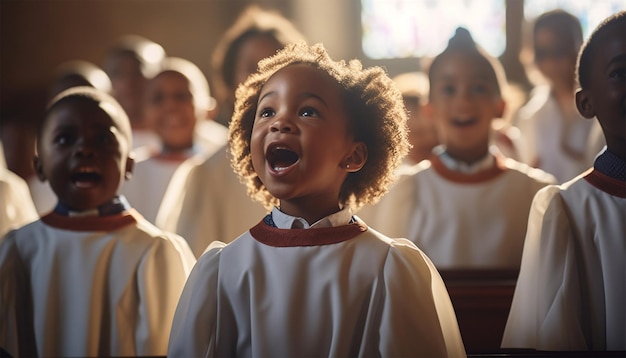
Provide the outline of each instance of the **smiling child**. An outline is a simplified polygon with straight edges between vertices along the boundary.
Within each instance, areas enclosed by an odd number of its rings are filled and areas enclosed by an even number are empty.
[[[360,215],[374,228],[392,237],[407,237],[428,255],[438,269],[481,268],[519,268],[528,213],[533,196],[541,187],[554,182],[554,178],[546,173],[505,157],[494,146],[492,140],[492,121],[502,116],[505,106],[501,88],[506,84],[501,64],[487,54],[475,43],[467,30],[459,28],[446,49],[434,59],[429,69],[430,91],[430,106],[436,123],[441,143],[427,160],[401,172],[399,181],[376,207],[365,209]]]

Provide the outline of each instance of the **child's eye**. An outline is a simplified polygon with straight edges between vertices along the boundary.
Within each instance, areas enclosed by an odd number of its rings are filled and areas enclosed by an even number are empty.
[[[108,132],[104,133],[101,133],[97,135],[96,139],[99,144],[110,144],[114,142],[114,136],[112,133]]]
[[[154,94],[150,99],[150,102],[153,104],[157,105],[162,103],[164,101],[164,97],[162,93],[156,93],[158,94]]]
[[[483,94],[487,92],[487,87],[484,85],[475,85],[472,87],[472,91],[475,93],[479,94]]]
[[[267,118],[272,116],[275,115],[275,111],[269,108],[265,108],[258,112],[257,116],[261,118]]]
[[[308,107],[301,109],[300,115],[304,117],[317,117],[319,116],[319,112],[313,108],[309,107]]]
[[[186,102],[191,100],[192,98],[192,97],[191,93],[187,93],[183,92],[184,93],[176,93],[174,96],[175,100],[179,102]]]
[[[451,95],[455,94],[456,90],[454,86],[452,85],[444,85],[441,89],[442,93],[446,95]]]
[[[54,143],[62,145],[70,145],[74,143],[75,141],[75,137],[73,134],[65,133],[61,133],[54,137]]]
[[[609,78],[619,80],[624,80],[626,77],[626,68],[620,68],[613,71],[609,74]]]

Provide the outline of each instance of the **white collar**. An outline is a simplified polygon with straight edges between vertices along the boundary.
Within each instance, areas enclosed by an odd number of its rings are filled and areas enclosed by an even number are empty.
[[[484,157],[475,162],[470,164],[453,158],[446,150],[445,146],[440,145],[433,149],[433,153],[439,157],[446,168],[450,170],[467,174],[471,174],[494,167],[495,162],[495,155],[496,148],[492,146]]]
[[[303,218],[290,216],[281,211],[276,207],[274,207],[271,213],[273,221],[277,228],[284,229],[297,229],[320,228],[333,227],[347,225],[352,220],[352,214],[349,208],[345,208],[321,219],[311,225]]]

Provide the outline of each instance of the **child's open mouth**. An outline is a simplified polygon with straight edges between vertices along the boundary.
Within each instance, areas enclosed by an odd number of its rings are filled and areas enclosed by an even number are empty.
[[[266,156],[266,159],[273,171],[277,172],[281,172],[287,169],[297,163],[299,159],[299,155],[295,152],[287,147],[281,146],[276,146],[268,149]]]
[[[91,168],[79,168],[78,170],[71,174],[70,179],[75,186],[79,188],[90,188],[97,184],[101,179],[101,175]]]
[[[466,127],[471,126],[477,123],[478,119],[474,117],[470,117],[472,118],[458,118],[452,119],[451,123],[455,126],[460,127]]]

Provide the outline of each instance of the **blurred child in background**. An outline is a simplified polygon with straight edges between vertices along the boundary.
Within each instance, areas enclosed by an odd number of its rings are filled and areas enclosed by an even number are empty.
[[[433,152],[429,159],[399,172],[400,180],[376,206],[363,209],[359,215],[369,222],[371,226],[391,237],[407,237],[425,252],[439,269],[488,268],[519,268],[525,231],[532,196],[542,187],[555,181],[551,175],[503,156],[492,143],[492,121],[503,116],[505,104],[502,94],[506,81],[501,64],[476,45],[467,30],[459,28],[444,51],[435,58],[429,68],[430,95],[429,102],[441,143]]]
[[[197,136],[196,127],[198,121],[203,120],[206,115],[211,97],[207,80],[199,68],[188,60],[170,57],[163,61],[160,72],[150,80],[146,88],[144,116],[153,126],[154,131],[160,139],[160,150],[151,152],[148,158],[138,158],[134,173],[135,180],[125,183],[123,191],[133,206],[137,208],[150,222],[154,223],[164,195],[173,174],[180,164],[194,156],[211,154],[226,143],[227,132],[225,127],[215,123],[215,132],[200,141]]]
[[[175,174],[163,200],[163,204],[157,218],[157,225],[163,229],[177,233],[186,238],[198,258],[209,244],[215,240],[228,242],[258,222],[258,218],[267,212],[261,205],[249,199],[245,187],[233,171],[227,145],[208,158],[195,158],[183,164]],[[229,123],[236,87],[252,73],[256,71],[258,61],[275,53],[290,42],[302,39],[301,35],[288,20],[278,13],[264,10],[253,4],[243,12],[232,27],[225,34],[222,41],[215,50],[214,60],[219,102],[221,110],[221,123]]]
[[[538,85],[532,92],[529,101],[519,110],[515,123],[521,133],[520,159],[531,166],[539,168],[554,175],[559,183],[567,181],[587,169],[605,144],[599,125],[594,121],[587,120],[578,113],[574,99],[574,93],[576,88],[575,69],[577,56],[582,40],[582,29],[578,18],[562,10],[554,10],[543,14],[535,20],[533,29],[534,61],[539,71],[546,81],[546,85]]]

